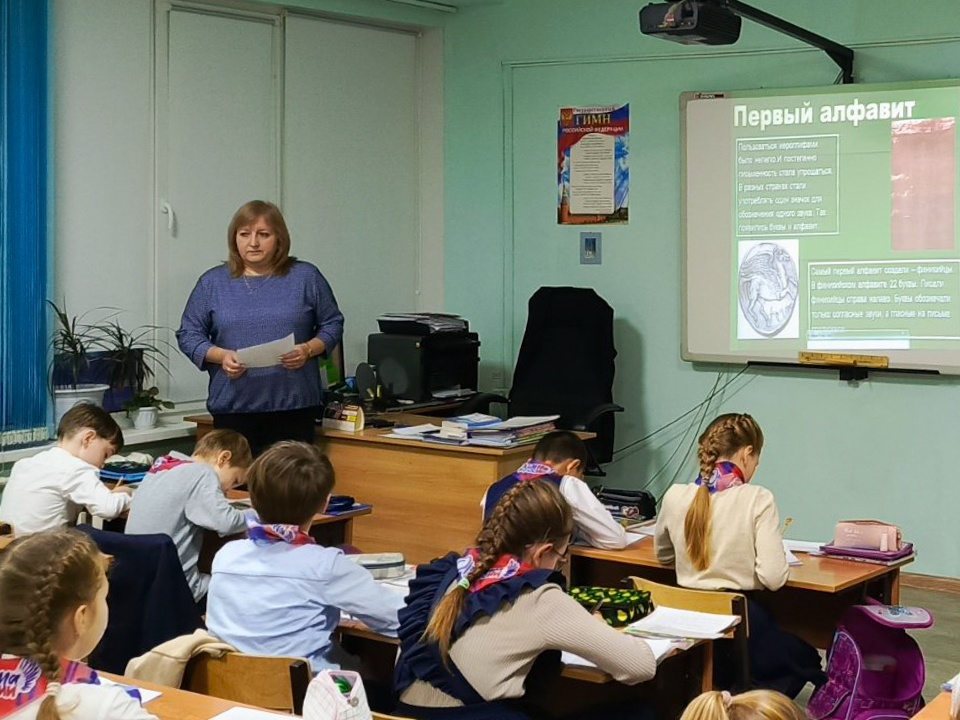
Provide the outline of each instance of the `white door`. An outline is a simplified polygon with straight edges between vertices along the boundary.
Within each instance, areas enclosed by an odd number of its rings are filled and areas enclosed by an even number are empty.
[[[250,199],[278,200],[281,32],[278,17],[172,3],[157,4],[157,66],[156,89],[157,147],[157,323],[176,331],[186,301],[200,274],[227,258],[227,226],[235,210]],[[207,375],[197,370],[175,347],[170,352],[169,396],[176,401],[203,399],[207,396]]]
[[[420,168],[417,47],[418,38],[412,33],[292,15],[286,21],[283,180],[283,209],[291,234],[292,254],[317,265],[330,283],[345,318],[344,348],[346,371],[351,375],[358,362],[366,360],[366,335],[377,331],[376,316],[384,312],[417,310],[420,251],[419,188]]]

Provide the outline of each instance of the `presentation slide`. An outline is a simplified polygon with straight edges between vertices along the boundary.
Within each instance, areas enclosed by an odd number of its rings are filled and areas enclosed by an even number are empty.
[[[808,89],[691,93],[682,96],[684,223],[684,358],[690,360],[796,362],[800,351],[887,356],[892,367],[960,373],[960,248],[957,241],[958,171],[957,119],[960,114],[960,83],[952,82],[905,85],[851,85]]]

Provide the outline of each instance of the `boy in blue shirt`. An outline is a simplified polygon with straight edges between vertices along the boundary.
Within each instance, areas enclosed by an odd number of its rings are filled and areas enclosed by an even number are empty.
[[[341,550],[317,545],[308,533],[314,515],[324,510],[334,485],[334,471],[329,461],[315,445],[285,440],[272,446],[257,459],[248,471],[247,482],[255,514],[247,515],[248,538],[228,543],[215,555],[209,589],[206,621],[210,632],[245,653],[304,657],[310,660],[312,672],[339,668],[339,650],[333,639],[343,609],[376,631],[394,634],[398,627],[397,611],[404,605],[404,596],[378,584],[367,570],[348,560]]]

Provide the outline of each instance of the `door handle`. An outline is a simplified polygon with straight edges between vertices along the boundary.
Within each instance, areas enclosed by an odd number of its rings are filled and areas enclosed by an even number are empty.
[[[167,215],[167,228],[170,235],[175,235],[176,220],[173,208],[167,200],[161,200],[161,213]]]

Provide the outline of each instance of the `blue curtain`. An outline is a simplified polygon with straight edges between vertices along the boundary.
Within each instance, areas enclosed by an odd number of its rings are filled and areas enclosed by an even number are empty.
[[[47,342],[45,298],[47,293],[48,69],[48,0],[0,0],[0,446],[41,440],[48,437]]]

